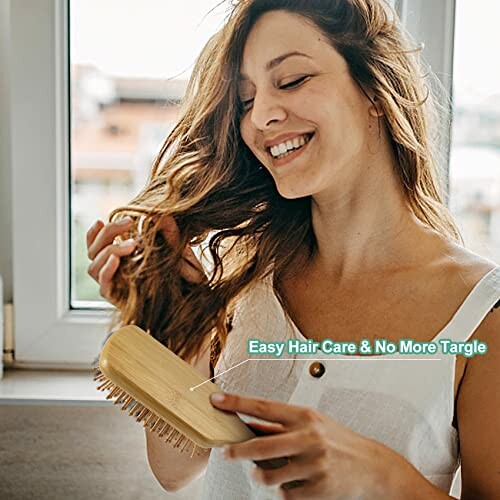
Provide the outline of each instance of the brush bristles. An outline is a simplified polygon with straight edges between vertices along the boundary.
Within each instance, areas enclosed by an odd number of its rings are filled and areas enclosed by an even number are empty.
[[[165,436],[164,442],[169,443],[175,448],[180,449],[181,452],[189,452],[190,449],[192,458],[195,454],[200,455],[205,449],[199,446],[169,424],[155,413],[137,401],[119,386],[108,380],[106,376],[101,372],[97,365],[93,369],[95,372],[94,381],[99,382],[97,390],[103,391],[109,391],[105,399],[114,399],[113,405],[121,405],[121,410],[129,410],[128,414],[133,417],[138,422],[142,422],[143,426],[151,432],[156,432],[161,439]]]

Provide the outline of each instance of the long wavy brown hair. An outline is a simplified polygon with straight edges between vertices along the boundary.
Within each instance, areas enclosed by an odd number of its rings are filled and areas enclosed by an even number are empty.
[[[181,118],[166,139],[154,163],[145,188],[126,205],[113,210],[109,217],[110,223],[128,215],[136,222],[128,236],[138,239],[138,248],[132,256],[124,258],[116,274],[113,295],[120,303],[110,327],[133,323],[150,332],[155,338],[186,359],[192,359],[208,336],[213,336],[223,348],[238,297],[252,284],[273,274],[276,282],[290,269],[299,270],[315,252],[316,244],[311,222],[310,196],[286,200],[278,192],[273,179],[244,143],[238,130],[242,107],[236,92],[244,44],[252,27],[263,13],[274,10],[282,10],[301,15],[317,27],[346,61],[355,82],[376,97],[382,109],[397,161],[397,173],[409,207],[420,221],[449,239],[460,241],[460,235],[441,197],[436,145],[438,141],[436,103],[432,85],[427,85],[416,45],[403,30],[395,12],[380,0],[241,0],[232,3],[224,27],[209,40],[196,62],[181,109]],[[214,269],[207,269],[207,280],[199,284],[188,283],[179,273],[178,264],[186,245],[201,245],[204,241]],[[161,215],[172,215],[179,226],[180,236],[178,244],[168,244],[160,230]]]

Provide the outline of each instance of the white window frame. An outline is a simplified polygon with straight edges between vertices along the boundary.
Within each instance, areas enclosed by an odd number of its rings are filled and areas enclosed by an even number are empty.
[[[105,337],[111,310],[71,310],[69,294],[69,265],[70,259],[69,221],[68,64],[68,16],[66,0],[10,0],[10,45],[9,49],[10,99],[10,150],[2,158],[12,158],[0,165],[8,170],[12,178],[12,255],[5,260],[13,265],[0,271],[5,276],[13,276],[13,287],[4,294],[13,297],[16,365],[34,368],[89,368]],[[416,39],[426,41],[424,55],[447,88],[451,88],[453,39],[454,0],[431,2],[427,0],[395,0],[396,8]]]
[[[70,240],[69,186],[68,43],[68,9],[66,0],[12,0],[10,7],[11,43],[10,71],[11,79],[11,137],[13,213],[13,292],[16,366],[63,368],[89,368],[98,353],[109,323],[110,311],[99,310],[91,311],[70,310],[69,285]]]

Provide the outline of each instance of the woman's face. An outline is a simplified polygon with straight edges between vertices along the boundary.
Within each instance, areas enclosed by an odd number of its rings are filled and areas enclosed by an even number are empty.
[[[355,181],[368,159],[369,125],[373,130],[373,123],[368,111],[371,104],[350,75],[346,62],[318,30],[303,17],[284,11],[272,11],[262,15],[252,29],[245,44],[240,72],[239,95],[243,105],[240,130],[243,140],[257,158],[273,177],[279,192],[284,198],[293,198],[324,193],[347,188]],[[298,147],[290,152],[289,147]]]

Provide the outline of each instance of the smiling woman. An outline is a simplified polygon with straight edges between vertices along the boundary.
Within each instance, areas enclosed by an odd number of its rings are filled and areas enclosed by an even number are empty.
[[[236,393],[212,401],[215,406],[272,422],[256,426],[266,435],[229,447],[225,457],[217,448],[210,451],[203,498],[303,498],[447,498],[453,477],[461,461],[465,498],[492,498],[500,489],[498,456],[488,451],[500,445],[498,433],[484,422],[500,419],[500,407],[493,397],[499,382],[499,314],[492,309],[500,297],[500,266],[466,250],[442,200],[436,153],[436,106],[430,87],[424,83],[417,53],[393,12],[380,0],[243,0],[235,2],[224,28],[211,39],[198,59],[183,105],[181,119],[165,141],[144,190],[127,205],[112,212],[111,223],[125,213],[133,219],[129,236],[137,239],[136,253],[119,264],[110,297],[120,305],[116,322],[138,324],[184,358],[208,366],[208,357],[197,357],[211,340],[211,367],[223,389]],[[423,342],[445,338],[459,342],[478,335],[489,344],[488,354],[470,359],[449,355],[434,362],[405,363],[388,355],[346,360],[319,353],[314,363],[284,360],[246,362],[249,338],[271,345],[287,340],[351,342],[384,338],[393,343],[404,337]],[[207,280],[187,281],[179,270],[188,246],[200,244],[210,235],[208,247],[213,261]],[[164,484],[176,483],[175,473],[192,478],[202,463],[171,468],[172,453],[154,465],[171,476]],[[288,463],[280,469],[251,472],[250,461],[288,456]],[[165,215],[170,217],[174,239],[161,230]],[[295,488],[280,487],[294,481]]]
[[[340,183],[347,187],[359,181],[361,169],[370,164],[382,163],[377,170],[377,175],[392,176],[397,171],[386,130],[381,138],[377,123],[381,111],[372,105],[376,94],[373,90],[367,91],[353,79],[347,62],[329,42],[327,36],[312,29],[310,23],[292,13],[276,11],[265,14],[266,22],[257,22],[246,41],[241,72],[244,76],[243,85],[251,89],[253,98],[241,97],[244,107],[240,128],[242,138],[262,164],[268,168],[281,195],[286,198],[296,198],[313,194],[331,199],[333,185]],[[289,152],[296,147],[291,141],[295,139],[301,141],[304,146]],[[303,51],[286,51],[292,43]],[[278,135],[276,124],[286,122],[286,131],[280,126]],[[349,141],[345,140],[345,130],[349,130]],[[270,59],[276,53],[283,55]],[[260,64],[269,59],[265,67]],[[248,75],[255,75],[253,81]],[[371,115],[373,120],[365,120]]]

